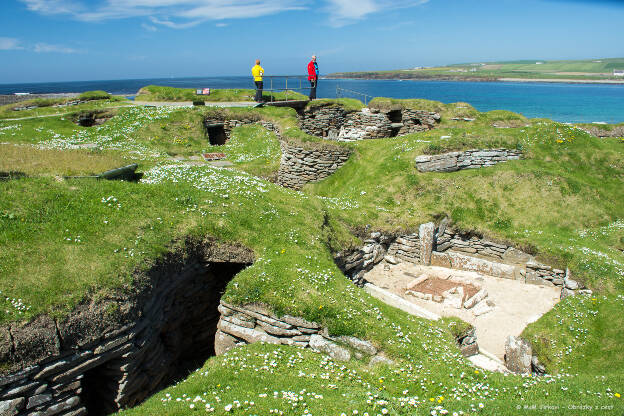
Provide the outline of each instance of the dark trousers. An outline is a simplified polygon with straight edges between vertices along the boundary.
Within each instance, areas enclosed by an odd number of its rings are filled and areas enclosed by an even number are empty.
[[[263,92],[263,81],[255,81],[256,90],[255,101],[258,102],[262,102],[263,100],[262,96]]]
[[[311,79],[310,82],[311,87],[310,90],[309,99],[311,100],[316,99],[316,91],[318,82],[318,78],[314,79]]]

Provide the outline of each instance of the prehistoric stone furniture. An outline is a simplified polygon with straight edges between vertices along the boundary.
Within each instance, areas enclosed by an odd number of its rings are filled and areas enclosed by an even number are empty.
[[[522,152],[517,150],[501,149],[476,149],[462,152],[452,152],[436,155],[422,155],[415,158],[416,167],[421,172],[451,172],[466,169],[471,169],[492,166],[498,163],[505,162],[511,160],[518,160],[522,156]]]
[[[395,263],[400,260],[417,264],[429,265],[482,273],[494,277],[521,280],[528,284],[534,284],[560,287],[562,298],[574,294],[578,291],[585,292],[583,286],[572,279],[569,270],[558,269],[535,261],[533,256],[509,245],[494,242],[456,230],[450,230],[444,220],[437,228],[433,223],[424,224],[419,227],[419,233],[395,236],[372,232],[361,247],[337,253],[334,259],[339,268],[357,285],[365,284],[364,275],[385,258],[388,263]]]
[[[505,344],[505,365],[511,372],[522,374],[530,374],[532,367],[532,348],[530,343],[522,338],[518,338],[513,336],[509,336]]]
[[[368,283],[364,275],[384,259],[389,264],[396,264],[401,261],[477,272],[495,277],[519,280],[528,284],[561,287],[560,298],[564,298],[578,293],[591,294],[590,290],[571,278],[570,271],[554,268],[548,265],[538,263],[533,256],[509,245],[490,241],[476,235],[450,229],[446,219],[437,226],[433,223],[422,224],[419,228],[419,232],[402,235],[385,235],[379,232],[372,232],[364,241],[363,246],[337,253],[334,258],[337,265],[356,285],[361,286],[373,296],[406,312],[428,319],[437,319],[436,315],[391,292]],[[535,374],[545,374],[545,368],[532,353],[530,343],[511,337],[506,346],[506,366],[511,371],[521,373],[531,372]],[[472,310],[476,316],[486,313],[490,307],[485,289],[482,289],[458,306]],[[463,354],[469,356],[479,350],[470,336],[459,342]],[[410,286],[419,284],[418,277]]]

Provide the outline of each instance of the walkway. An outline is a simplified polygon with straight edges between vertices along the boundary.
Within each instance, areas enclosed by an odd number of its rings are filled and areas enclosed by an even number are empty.
[[[161,101],[163,102],[138,101],[134,101],[134,104],[138,106],[177,106],[182,107],[189,106],[193,106],[193,102],[189,101],[181,102],[169,102]],[[253,107],[258,103],[251,101],[247,102],[205,102],[205,106],[212,107]]]

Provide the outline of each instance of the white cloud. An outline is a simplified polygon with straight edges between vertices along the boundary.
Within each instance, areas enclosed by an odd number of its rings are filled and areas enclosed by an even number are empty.
[[[329,14],[329,25],[339,27],[361,20],[374,13],[392,9],[412,7],[429,2],[429,0],[20,0],[29,10],[44,14],[66,14],[77,20],[86,21],[99,21],[137,17],[149,17],[153,24],[176,29],[182,29],[192,27],[207,21],[218,21],[226,19],[237,19],[252,18],[276,14],[287,11],[307,9],[322,1],[325,5],[321,8]]]
[[[25,49],[20,45],[20,41],[18,39],[5,37],[0,37],[0,50],[18,50]]]
[[[98,21],[136,17],[150,17],[153,23],[176,29],[181,29],[191,27],[206,21],[228,19],[251,18],[275,14],[291,10],[303,10],[311,0],[95,0],[91,1],[83,0],[20,0],[32,11],[44,14],[67,14],[78,20],[85,21]]]
[[[183,23],[179,23],[173,22],[167,19],[160,19],[153,17],[149,18],[152,22],[152,23],[168,27],[174,29],[184,29],[193,27],[203,22],[200,20],[195,20]]]
[[[81,10],[81,5],[76,3],[72,0],[20,0],[26,5],[29,10],[45,14],[54,14],[75,13]]]
[[[51,44],[40,42],[33,44],[27,44],[26,46],[22,46],[22,41],[16,38],[0,37],[0,50],[25,50],[38,53],[60,53],[69,54],[80,53],[81,51],[66,46]]]
[[[341,27],[354,22],[360,20],[373,13],[394,9],[414,7],[428,2],[430,0],[338,0],[326,0],[327,4],[325,10],[330,14],[329,24],[334,27]]]
[[[78,53],[81,52],[75,49],[60,45],[56,45],[44,43],[36,43],[33,49],[34,52],[39,53],[58,53],[71,54]]]
[[[141,26],[143,29],[149,32],[156,32],[158,30],[155,26],[149,25],[145,23],[142,23]]]
[[[215,24],[215,26],[220,28],[222,27],[226,27],[229,25],[226,23],[219,23]]]

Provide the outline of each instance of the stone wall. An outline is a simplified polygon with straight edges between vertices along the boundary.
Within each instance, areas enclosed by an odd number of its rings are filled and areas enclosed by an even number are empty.
[[[263,120],[259,121],[252,119],[235,119],[213,118],[206,118],[203,123],[205,127],[216,124],[223,124],[223,130],[225,135],[226,141],[230,139],[232,130],[237,127],[254,124],[260,125],[276,134],[278,138],[281,138],[280,130],[277,126],[272,123]]]
[[[223,124],[224,142],[230,139],[231,132],[234,128],[246,125],[256,124],[260,125],[276,134],[280,142],[282,154],[276,183],[285,187],[298,190],[307,183],[321,180],[331,175],[346,162],[351,154],[351,150],[336,146],[325,146],[319,149],[307,149],[302,145],[295,145],[283,140],[279,127],[272,122],[240,119],[226,119],[206,118],[203,123],[206,127],[218,124]],[[335,107],[325,107],[330,110]]]
[[[341,127],[346,121],[347,112],[343,107],[334,105],[329,106],[313,107],[307,107],[300,115],[300,128],[306,133],[318,137],[328,137],[330,134],[336,137]]]
[[[362,247],[352,249],[339,252],[334,257],[335,262],[344,275],[351,279],[357,285],[362,287],[365,282],[363,277],[366,272],[371,270],[375,265],[384,259],[389,248],[393,243],[394,237],[385,235],[378,232],[373,232],[365,241]],[[395,248],[399,247],[395,245]]]
[[[333,258],[341,271],[357,285],[362,286],[366,283],[364,275],[384,259],[387,263],[394,264],[403,261],[414,263],[482,273],[493,277],[520,280],[530,284],[561,287],[561,298],[574,294],[579,291],[589,293],[581,284],[573,280],[569,270],[558,269],[535,261],[533,256],[510,245],[495,242],[466,233],[448,228],[446,219],[436,227],[434,223],[422,224],[419,228],[419,232],[396,236],[386,235],[376,232],[370,234],[370,238],[366,239],[361,247],[337,253]]]
[[[349,361],[353,353],[359,360],[365,356],[371,356],[374,361],[384,360],[383,355],[379,354],[377,348],[368,341],[349,336],[329,337],[327,329],[314,322],[310,322],[302,318],[286,315],[278,317],[262,305],[253,304],[242,306],[231,305],[222,301],[218,308],[221,315],[215,340],[215,350],[217,355],[222,354],[237,346],[259,342],[287,345],[292,345],[311,349],[328,354],[333,358],[340,361]]]
[[[364,108],[360,111],[348,111],[337,105],[328,105],[319,107],[309,107],[300,113],[300,126],[303,131],[309,134],[334,140],[347,141],[382,138],[419,132],[434,128],[441,118],[438,113],[410,109],[385,111],[374,109]]]
[[[343,141],[349,141],[390,137],[396,136],[398,131],[398,124],[392,123],[383,113],[374,113],[365,107],[362,111],[347,114],[344,123],[341,125],[337,136],[334,131],[329,130],[328,138]]]
[[[429,130],[434,128],[441,118],[438,113],[420,110],[404,109],[401,112],[401,121],[399,122],[403,124],[397,135],[404,135]]]
[[[414,233],[414,234],[403,235],[397,238],[393,241],[388,250],[388,255],[393,256],[401,260],[414,263],[420,263],[420,244],[418,234]]]
[[[435,252],[433,256],[436,265],[469,270],[482,271],[496,277],[524,280],[526,283],[553,286],[566,287],[565,281],[569,281],[566,289],[573,290],[579,289],[576,285],[570,281],[569,272],[536,262],[534,256],[507,244],[493,242],[479,237],[440,227],[436,237]]]
[[[217,309],[222,291],[229,280],[254,259],[252,253],[240,246],[203,246],[199,245],[187,250],[188,260],[181,262],[184,253],[172,255],[147,273],[137,284],[142,290],[119,299],[87,303],[78,306],[67,318],[58,321],[44,315],[26,324],[15,324],[0,330],[2,337],[0,347],[3,363],[12,369],[0,378],[0,414],[5,415],[62,415],[109,414],[119,409],[132,406],[198,367],[210,356],[214,354],[214,339],[220,314]]]
[[[423,155],[416,157],[415,161],[417,169],[421,172],[451,172],[466,169],[470,169],[486,167],[511,160],[518,160],[522,155],[521,151],[505,149],[480,149],[478,150],[469,150],[462,152],[453,152],[437,155]]]
[[[610,130],[600,128],[599,126],[585,126],[581,127],[581,129],[594,136],[602,138],[611,137],[624,137],[624,125],[617,125],[615,126],[611,126]]]
[[[512,264],[517,263],[525,263],[534,260],[533,256],[506,244],[493,242],[476,236],[451,230],[445,227],[438,229],[436,236],[436,244],[435,251],[442,252],[449,250],[475,255]]]
[[[316,149],[307,149],[303,146],[281,141],[282,156],[278,173],[277,183],[282,186],[297,190],[307,183],[321,180],[329,176],[344,164],[349,158],[351,150],[341,147],[335,146]]]

